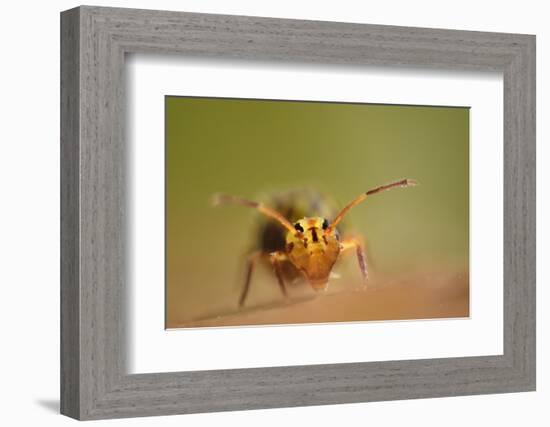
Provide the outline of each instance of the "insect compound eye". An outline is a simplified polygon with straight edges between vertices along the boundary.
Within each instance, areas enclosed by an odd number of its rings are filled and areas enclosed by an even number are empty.
[[[329,224],[328,220],[326,219],[325,218],[322,224],[322,229],[325,230],[328,228]]]
[[[304,231],[303,227],[298,223],[295,223],[294,226],[294,228],[298,231],[303,233]]]

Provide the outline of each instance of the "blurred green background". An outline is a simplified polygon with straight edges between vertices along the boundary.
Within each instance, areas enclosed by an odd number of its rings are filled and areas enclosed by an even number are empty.
[[[237,206],[211,207],[211,195],[220,192],[256,199],[269,192],[305,186],[317,189],[333,198],[340,207],[365,190],[402,178],[417,179],[419,186],[377,194],[352,210],[348,216],[348,230],[362,235],[366,238],[372,284],[392,284],[391,277],[420,277],[421,285],[432,277],[452,277],[453,286],[468,287],[469,231],[469,108],[204,98],[166,96],[166,327],[184,326],[195,319],[213,317],[237,310],[236,304],[243,281],[245,256],[253,245],[259,215],[253,210]],[[278,288],[268,269],[264,267],[252,280],[249,304],[280,299]],[[342,266],[344,273],[337,286],[346,289],[346,280],[355,281],[360,276],[353,259]],[[448,309],[448,316],[468,315],[468,295],[466,291],[456,294],[462,298],[461,309]],[[446,317],[445,302],[441,296],[437,313],[419,309],[417,317]],[[399,314],[393,314],[390,296],[386,318],[400,318]],[[368,320],[370,315],[358,313],[354,318]],[[316,320],[333,318],[317,312]]]

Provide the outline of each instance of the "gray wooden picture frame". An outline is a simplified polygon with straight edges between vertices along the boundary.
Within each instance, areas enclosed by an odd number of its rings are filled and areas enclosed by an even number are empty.
[[[294,20],[82,6],[61,13],[61,413],[81,420],[358,402],[535,390],[535,36],[527,35]],[[145,374],[126,374],[126,352],[125,295],[127,264],[125,117],[124,54],[137,52],[187,55],[195,57],[236,58],[331,64],[408,66],[455,70],[490,70],[504,73],[504,260],[503,355],[436,359]]]

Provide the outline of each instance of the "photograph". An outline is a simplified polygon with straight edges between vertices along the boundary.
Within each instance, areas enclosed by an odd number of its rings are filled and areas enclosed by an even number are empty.
[[[195,97],[166,95],[165,108],[165,329],[207,327],[379,321],[469,317],[469,108],[465,106],[400,105],[292,100]]]
[[[10,111],[23,112],[22,120],[8,120],[11,144],[22,156],[9,155],[8,190],[17,196],[5,212],[24,221],[4,221],[15,238],[8,252],[23,254],[21,262],[7,263],[9,289],[25,292],[10,298],[5,323],[24,322],[7,330],[23,348],[14,357],[45,349],[35,367],[11,361],[7,390],[27,392],[6,416],[30,425],[58,424],[74,420],[107,420],[135,425],[150,416],[169,424],[175,415],[206,424],[275,425],[298,419],[330,426],[356,419],[427,427],[452,415],[456,425],[469,423],[474,412],[508,427],[527,418],[543,419],[539,354],[538,325],[546,323],[537,286],[537,250],[540,242],[537,153],[539,78],[547,70],[539,51],[548,29],[542,13],[500,5],[458,9],[354,3],[325,9],[304,4],[241,5],[157,5],[63,6],[57,21],[42,3],[33,14],[7,9],[39,32],[7,29],[30,42],[16,49],[24,65],[12,67]],[[28,99],[44,104],[33,123],[29,126]],[[19,70],[35,70],[29,58],[45,70],[44,78],[31,79]],[[40,246],[38,235],[47,232],[57,250]],[[39,318],[40,334],[23,340],[21,331],[34,331]],[[50,180],[57,196],[41,187]],[[56,286],[43,283],[49,272]],[[29,96],[21,96],[21,88],[30,87]],[[30,261],[29,242],[37,255]]]

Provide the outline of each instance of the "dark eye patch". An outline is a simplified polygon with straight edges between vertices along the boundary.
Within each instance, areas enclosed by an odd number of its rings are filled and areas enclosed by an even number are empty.
[[[322,229],[325,230],[328,228],[329,224],[328,220],[326,219],[325,218],[322,224]]]
[[[295,223],[294,226],[294,228],[298,231],[303,233],[304,231],[303,227],[298,223]]]

